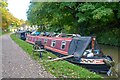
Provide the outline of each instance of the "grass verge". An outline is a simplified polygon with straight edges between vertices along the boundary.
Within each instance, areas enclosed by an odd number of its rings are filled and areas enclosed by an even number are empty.
[[[101,80],[102,78],[103,77],[95,73],[93,73],[84,68],[81,67],[68,62],[64,60],[63,61],[49,62],[45,61],[48,60],[48,56],[51,56],[53,58],[57,57],[53,54],[49,52],[44,52],[43,55],[42,60],[39,59],[39,54],[33,55],[32,54],[32,45],[28,43],[27,43],[24,41],[18,38],[13,34],[12,33],[11,37],[21,48],[29,54],[32,58],[36,60],[45,67],[45,69],[56,77],[59,78],[87,78],[85,79],[92,78],[96,78]]]

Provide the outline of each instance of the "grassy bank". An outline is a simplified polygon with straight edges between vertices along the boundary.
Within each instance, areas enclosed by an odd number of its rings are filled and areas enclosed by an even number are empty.
[[[87,78],[85,79],[92,78],[97,78],[101,80],[102,77],[101,76],[96,74],[97,73],[93,73],[89,71],[88,70],[73,64],[63,60],[64,61],[49,62],[45,61],[48,60],[48,56],[51,56],[53,58],[57,57],[53,54],[49,52],[44,52],[43,55],[42,59],[43,60],[39,59],[39,54],[37,54],[33,56],[32,55],[32,45],[28,43],[27,43],[24,41],[19,39],[13,34],[12,33],[11,37],[19,46],[29,54],[32,58],[36,60],[45,67],[45,69],[56,77],[64,78],[62,77],[69,78]]]

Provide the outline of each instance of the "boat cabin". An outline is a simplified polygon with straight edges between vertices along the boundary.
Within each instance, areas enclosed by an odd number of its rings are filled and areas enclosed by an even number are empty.
[[[97,47],[97,43],[96,40],[93,44],[92,41],[93,43],[92,37],[78,37],[70,38],[54,37],[38,36],[27,36],[27,40],[26,41],[33,44],[36,42],[34,41],[41,41],[42,45],[44,45],[44,49],[45,48],[52,51],[65,55],[74,55],[76,57],[92,57],[95,55],[99,56],[103,54],[100,52],[98,45]],[[94,47],[93,45],[94,43]],[[93,53],[93,56],[92,55]]]

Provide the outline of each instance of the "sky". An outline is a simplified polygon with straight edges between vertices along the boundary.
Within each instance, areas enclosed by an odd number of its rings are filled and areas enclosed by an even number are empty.
[[[8,4],[8,8],[11,13],[16,17],[19,19],[27,20],[27,18],[26,14],[28,7],[29,9],[29,4],[30,0],[7,0]]]

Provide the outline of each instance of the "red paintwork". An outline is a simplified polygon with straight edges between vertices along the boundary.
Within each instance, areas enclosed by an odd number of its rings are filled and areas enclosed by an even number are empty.
[[[47,42],[45,46],[44,47],[49,50],[51,50],[55,52],[57,52],[61,54],[68,55],[68,50],[70,42],[72,39],[73,38],[68,38],[54,37],[48,37],[44,36],[46,37],[42,36],[35,36],[27,35],[26,43],[27,42],[33,44],[36,42],[34,41],[41,39],[42,43],[44,43],[44,39],[47,39]],[[64,49],[61,49],[61,45],[62,41],[66,41],[66,45]],[[56,42],[56,43],[55,47],[52,47],[51,44],[52,40],[55,40]]]
[[[44,48],[50,50],[64,55],[68,55],[68,51],[69,45],[72,39],[73,38],[68,38],[54,37],[50,37],[36,36],[27,35],[26,42],[33,44],[36,42],[34,41],[41,39],[43,45],[44,43],[44,39],[47,39],[47,42],[44,46]],[[86,64],[105,64],[103,61],[103,59],[91,59],[81,58],[81,62],[79,63]],[[64,49],[61,49],[61,45],[62,41],[66,41],[66,45]],[[56,42],[56,43],[55,47],[52,47],[51,44],[52,40],[55,40]]]
[[[65,55],[69,54],[68,53],[68,52],[57,49],[46,46],[44,47],[47,49],[52,50],[52,51],[61,53]]]

